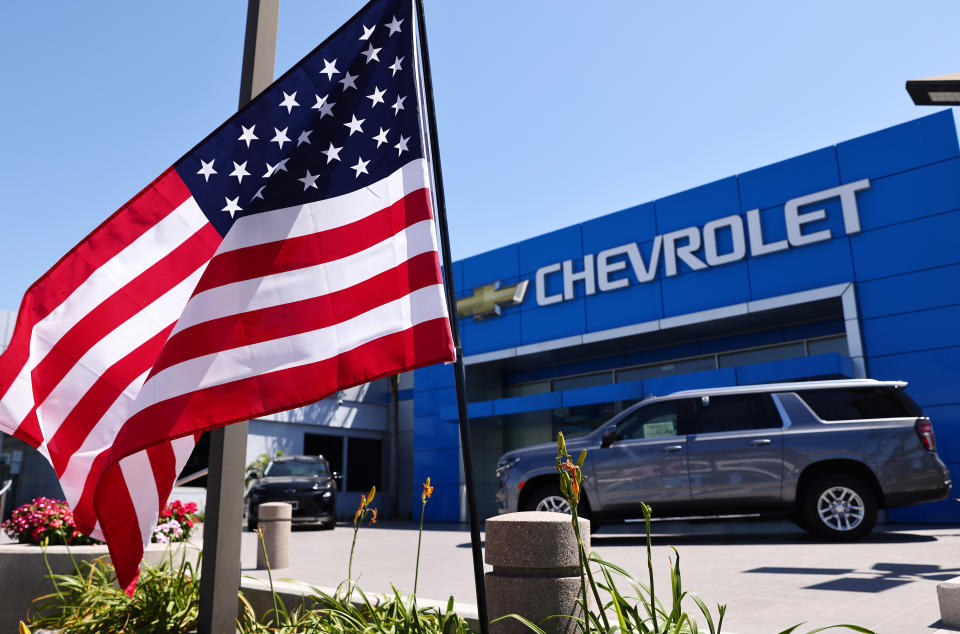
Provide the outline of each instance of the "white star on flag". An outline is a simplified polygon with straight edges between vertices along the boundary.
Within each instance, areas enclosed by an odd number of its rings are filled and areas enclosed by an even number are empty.
[[[344,147],[337,147],[331,142],[328,150],[324,150],[321,152],[327,156],[327,164],[334,160],[340,161],[339,153]]]
[[[345,77],[338,82],[343,85],[343,90],[345,91],[349,88],[357,89],[355,82],[359,75],[352,75],[349,70],[345,72]]]
[[[356,171],[355,178],[358,178],[361,173],[366,174],[368,173],[366,167],[370,160],[364,161],[362,157],[358,157],[358,163],[350,168]]]
[[[379,61],[378,53],[383,49],[379,48],[375,48],[372,43],[371,43],[366,51],[360,53],[367,58],[366,62],[368,65],[370,61]]]
[[[374,136],[373,139],[377,141],[377,147],[379,148],[381,144],[388,142],[386,136],[390,129],[385,130],[381,127],[378,135]]]
[[[402,71],[402,67],[401,65],[405,57],[395,57],[395,63],[388,67],[392,70],[392,76],[395,76],[398,71]]]
[[[286,142],[292,142],[286,134],[288,128],[284,128],[282,131],[274,127],[275,135],[271,142],[277,142],[279,147],[282,149],[283,144]]]
[[[393,34],[401,31],[400,26],[404,20],[402,19],[398,21],[395,15],[391,22],[384,25],[390,30],[388,37],[392,36]]]
[[[392,107],[395,111],[395,115],[399,115],[399,111],[404,110],[404,102],[406,98],[405,96],[403,97],[398,96],[396,102]]]
[[[323,59],[325,66],[320,72],[320,74],[327,74],[328,80],[332,80],[332,76],[335,74],[340,74],[335,65],[338,59],[334,59],[332,62],[325,59]]]
[[[363,35],[361,35],[359,39],[364,41],[368,40],[376,28],[376,24],[374,27],[368,27],[362,24],[363,31]]]
[[[371,99],[372,103],[371,107],[375,107],[379,103],[384,103],[383,97],[386,91],[386,90],[381,91],[378,87],[375,87],[373,94],[367,96],[368,99]]]
[[[326,116],[333,116],[332,109],[335,103],[327,101],[329,95],[322,97],[315,95],[316,103],[310,108],[321,111],[320,118],[321,120]]]
[[[232,199],[225,197],[226,205],[221,211],[226,211],[230,213],[232,219],[237,211],[242,211],[242,208],[238,204],[239,196]]]
[[[409,151],[407,144],[411,138],[407,137],[403,137],[401,134],[400,141],[394,146],[398,151],[398,156],[400,156],[403,151]]]
[[[242,182],[242,178],[250,174],[246,169],[247,161],[245,161],[241,164],[234,162],[234,170],[230,174],[230,176],[236,176],[238,179],[238,183]]]
[[[258,140],[258,137],[254,134],[255,124],[248,128],[242,125],[241,126],[243,131],[241,135],[238,139],[240,141],[245,141],[248,148],[250,147],[250,143],[254,140]]]
[[[347,136],[352,136],[356,132],[362,132],[362,125],[365,119],[358,120],[355,115],[352,115],[352,121],[344,124],[343,125],[351,129],[351,133]]]
[[[213,165],[216,159],[210,159],[212,161],[206,162],[201,159],[201,169],[196,173],[199,175],[203,175],[205,179],[205,183],[209,181],[209,176],[218,173],[213,169]]]
[[[313,130],[304,130],[299,136],[297,140],[297,146],[299,147],[302,143],[312,144],[309,137]]]
[[[292,94],[288,94],[283,91],[284,99],[279,105],[288,109],[288,115],[292,112],[293,107],[299,106],[295,99],[297,93],[295,90]]]
[[[305,177],[296,179],[304,183],[304,192],[309,188],[319,189],[317,188],[316,181],[319,177],[319,175],[312,175],[308,169],[306,173]]]

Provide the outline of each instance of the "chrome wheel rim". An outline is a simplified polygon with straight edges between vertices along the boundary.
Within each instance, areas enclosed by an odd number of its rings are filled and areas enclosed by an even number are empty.
[[[864,502],[857,492],[845,486],[835,486],[827,489],[820,495],[817,505],[817,511],[821,521],[830,528],[836,531],[844,532],[853,530],[859,526],[863,521],[865,514]]]
[[[566,499],[558,495],[552,495],[544,498],[539,501],[536,507],[535,511],[541,511],[563,513],[569,514],[571,511],[570,506]]]

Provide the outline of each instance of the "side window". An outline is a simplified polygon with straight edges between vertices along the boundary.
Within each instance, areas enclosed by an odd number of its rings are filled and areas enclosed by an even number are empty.
[[[901,390],[886,386],[882,387],[827,389],[798,391],[797,393],[822,420],[830,421],[889,418],[900,418],[922,416],[922,412],[913,400]]]
[[[620,439],[646,439],[676,436],[685,432],[681,415],[684,401],[673,400],[675,401],[664,401],[641,407],[618,423],[617,428]]]
[[[705,405],[701,400],[694,400],[696,433],[708,433],[777,428],[782,427],[782,422],[769,394],[746,394],[744,395],[715,396],[709,397],[709,404]]]

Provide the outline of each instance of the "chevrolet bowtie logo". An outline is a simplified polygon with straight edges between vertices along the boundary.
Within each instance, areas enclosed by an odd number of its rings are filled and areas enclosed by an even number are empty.
[[[473,295],[464,298],[457,301],[457,312],[459,317],[463,318],[472,315],[475,321],[501,315],[502,307],[520,304],[523,300],[528,286],[528,280],[524,280],[513,286],[501,288],[499,282],[475,288]]]

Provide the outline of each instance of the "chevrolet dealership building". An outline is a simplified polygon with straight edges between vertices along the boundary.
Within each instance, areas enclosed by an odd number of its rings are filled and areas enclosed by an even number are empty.
[[[960,482],[960,151],[953,113],[942,112],[453,263],[466,368],[468,405],[481,516],[494,515],[495,463],[503,451],[590,430],[639,399],[685,389],[819,378],[865,377],[909,380],[908,390],[933,421],[941,456]],[[439,365],[416,371],[412,388],[401,395],[413,399],[413,481],[431,477],[436,489],[428,510],[434,520],[461,520],[465,512],[453,370]],[[891,521],[960,522],[960,502],[946,501],[889,511]]]
[[[459,261],[453,264],[466,366],[468,406],[481,516],[495,515],[495,462],[506,450],[589,431],[639,399],[684,389],[818,378],[864,377],[909,380],[908,391],[933,420],[940,454],[960,482],[960,153],[953,113],[946,111]],[[262,452],[323,453],[341,474],[340,518],[350,518],[362,492],[375,483],[389,501],[396,494],[400,516],[420,511],[419,484],[429,476],[436,488],[426,512],[432,521],[458,521],[466,517],[453,368],[439,364],[402,376],[396,402],[386,380],[344,391],[311,406],[251,421],[247,461]],[[15,502],[58,493],[54,473],[37,453],[17,439],[0,437],[0,479],[15,479]],[[960,503],[951,500],[888,511],[891,521],[960,522]],[[0,312],[0,336],[9,339],[14,315]],[[191,469],[206,463],[202,444]]]

